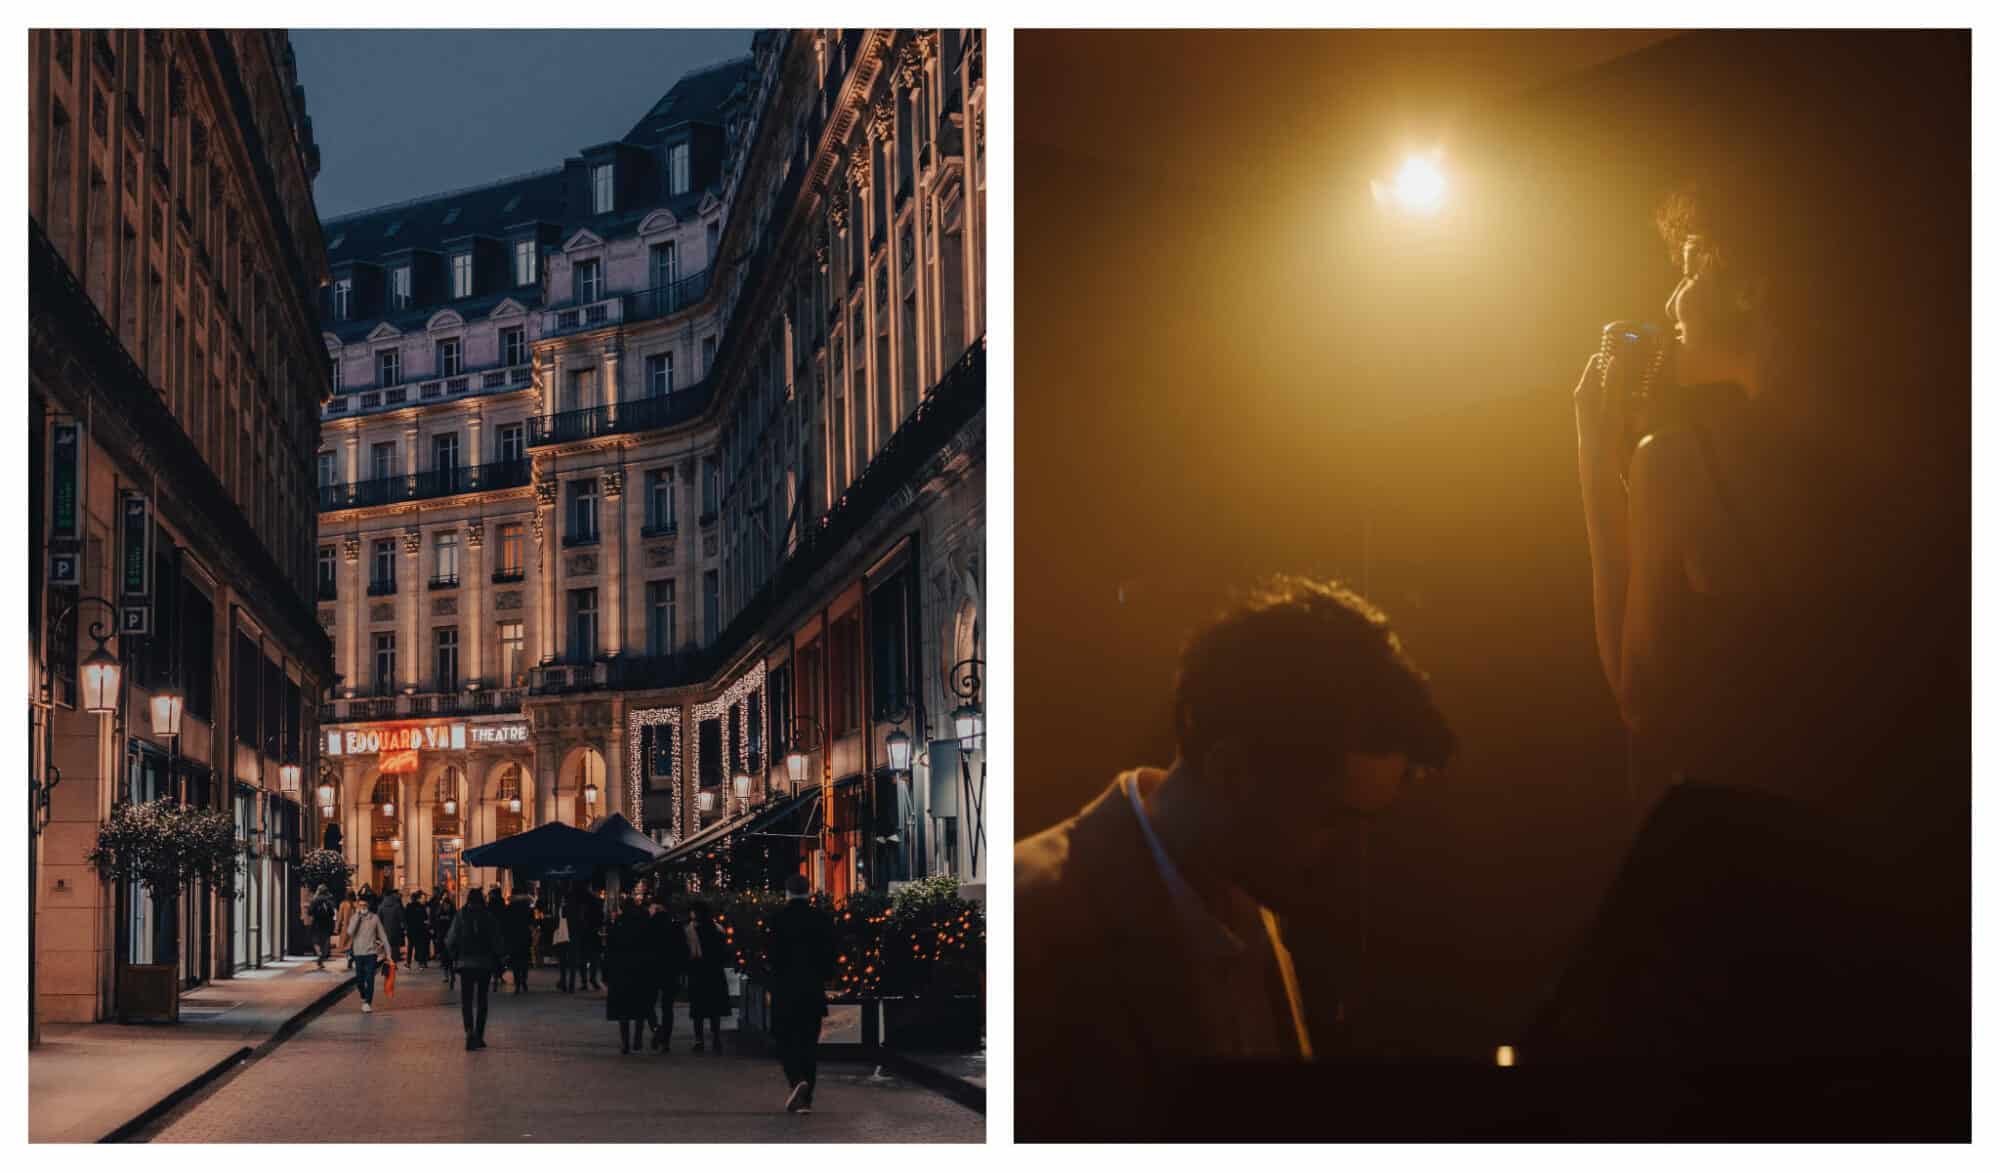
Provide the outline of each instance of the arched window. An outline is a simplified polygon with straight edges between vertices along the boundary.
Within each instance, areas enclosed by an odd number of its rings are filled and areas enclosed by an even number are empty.
[[[521,784],[520,767],[514,763],[502,767],[495,794],[496,812],[495,816],[496,838],[501,838],[520,833],[525,827],[526,813]]]

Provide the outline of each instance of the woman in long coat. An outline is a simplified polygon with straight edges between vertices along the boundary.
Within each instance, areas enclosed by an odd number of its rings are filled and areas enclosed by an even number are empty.
[[[686,966],[689,1013],[695,1037],[693,1049],[698,1052],[703,1051],[702,1022],[709,1022],[715,1053],[721,1053],[720,1019],[731,1012],[724,967],[734,959],[728,955],[726,942],[721,932],[714,924],[711,910],[705,902],[697,901],[691,905],[685,933],[689,945]]]
[[[606,1018],[619,1024],[621,1054],[644,1050],[646,1022],[657,991],[650,954],[653,941],[643,913],[628,897],[620,900],[617,916],[610,928],[604,968],[607,987]]]
[[[427,969],[431,954],[432,937],[429,907],[422,890],[413,892],[411,902],[405,909],[411,962],[421,969]]]
[[[448,989],[455,983],[455,970],[451,950],[447,943],[451,926],[458,912],[453,893],[440,888],[435,894],[429,907],[432,934],[437,943],[439,959]]]

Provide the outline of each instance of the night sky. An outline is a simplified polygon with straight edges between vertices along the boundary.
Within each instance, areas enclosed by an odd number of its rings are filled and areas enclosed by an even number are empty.
[[[291,36],[323,166],[314,193],[321,219],[556,166],[582,148],[615,139],[629,129],[685,72],[749,53],[750,30],[464,30],[293,30]]]

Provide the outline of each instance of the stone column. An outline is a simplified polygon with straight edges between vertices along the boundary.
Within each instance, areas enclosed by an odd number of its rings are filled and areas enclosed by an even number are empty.
[[[560,748],[538,744],[534,769],[533,816],[530,824],[536,827],[557,819],[555,803],[557,776],[561,753]]]
[[[554,475],[554,468],[537,469],[535,484],[536,496],[533,523],[536,564],[535,580],[539,590],[539,598],[535,600],[541,663],[550,663],[556,658],[561,642],[556,614],[556,565],[558,556],[551,518],[559,493],[559,484]]]
[[[601,404],[606,407],[608,419],[615,424],[618,418],[619,404],[621,399],[620,364],[622,352],[622,344],[616,337],[605,343],[602,353],[603,377],[600,386]]]
[[[602,653],[616,657],[627,644],[627,627],[632,616],[626,615],[625,596],[626,539],[624,480],[625,472],[622,464],[606,472],[602,477],[604,517],[600,532],[608,535],[599,546],[604,562],[601,578],[605,585],[604,612],[608,620],[604,625],[606,636]]]
[[[424,648],[420,640],[423,614],[426,608],[428,590],[422,564],[422,529],[413,524],[406,528],[403,537],[404,560],[402,579],[398,584],[397,604],[400,609],[403,648],[397,666],[398,683],[401,688],[421,687]]]
[[[484,519],[475,518],[466,524],[460,594],[464,602],[460,615],[462,633],[462,675],[465,680],[481,682],[482,689],[490,688],[494,682],[486,666],[485,644],[491,621],[487,601],[490,591],[483,551]]]
[[[345,482],[350,485],[359,482],[361,467],[359,461],[359,430],[350,428],[346,433],[344,442],[345,454]]]
[[[369,600],[366,594],[366,577],[361,558],[362,542],[357,533],[342,537],[342,564],[339,570],[336,636],[346,647],[345,677],[340,695],[344,696],[347,690],[359,691],[364,674],[364,632],[368,626]]]

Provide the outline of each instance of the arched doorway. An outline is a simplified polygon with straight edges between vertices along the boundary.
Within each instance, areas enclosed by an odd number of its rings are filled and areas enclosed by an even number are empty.
[[[465,845],[467,787],[463,773],[456,765],[447,765],[436,775],[429,798],[431,866],[432,886],[455,896],[464,888],[460,858]]]
[[[369,850],[364,873],[365,881],[373,892],[379,894],[396,887],[400,875],[400,854],[404,844],[401,837],[404,812],[399,799],[397,779],[391,775],[380,775],[371,792],[369,815]]]
[[[597,749],[586,746],[572,750],[565,759],[558,773],[555,796],[557,819],[585,829],[610,808],[610,796],[607,789],[607,768],[605,758]]]

